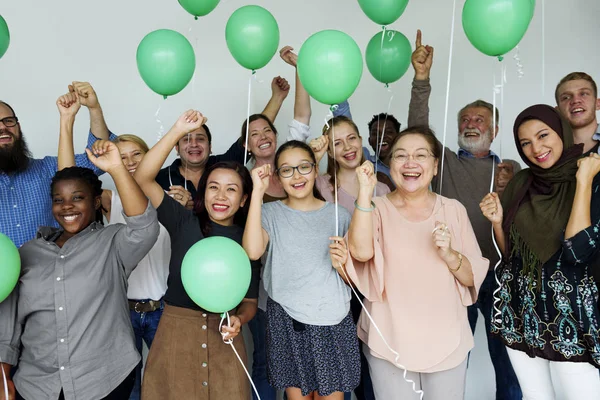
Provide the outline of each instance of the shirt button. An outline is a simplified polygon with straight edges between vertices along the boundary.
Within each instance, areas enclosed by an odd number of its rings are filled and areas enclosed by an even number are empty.
[[[205,362],[203,362],[202,365],[202,367],[207,367],[207,363]]]
[[[207,316],[208,315],[204,313],[203,312],[202,317],[206,318]]]
[[[204,386],[208,386],[208,384],[205,380],[202,384]]]
[[[203,348],[207,348],[207,346],[204,342],[201,346]]]
[[[66,257],[63,255],[61,255],[60,258],[63,259]]]
[[[56,280],[59,281],[62,279],[59,277],[57,277]]]
[[[64,343],[65,340],[61,338],[60,341],[62,343]]]
[[[202,327],[203,330],[206,330],[207,328],[206,324],[205,326],[204,324]]]
[[[22,225],[18,224],[17,223],[16,227],[20,227]]]
[[[63,307],[61,307],[63,306],[59,307],[59,311],[63,311]]]
[[[64,370],[65,369],[63,365],[62,367],[61,365],[60,370]]]
[[[13,204],[13,208],[17,208],[17,207],[16,203],[14,206]]]

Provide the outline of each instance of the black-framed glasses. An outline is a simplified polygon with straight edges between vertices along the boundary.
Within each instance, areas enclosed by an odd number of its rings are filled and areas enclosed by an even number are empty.
[[[293,176],[296,169],[300,175],[306,175],[310,174],[313,170],[315,163],[305,162],[295,167],[289,166],[284,166],[277,169],[277,173],[280,177],[285,178],[289,178]]]
[[[3,124],[7,127],[12,127],[16,126],[18,122],[18,118],[16,116],[12,116],[10,117],[6,117],[2,119],[0,119],[0,122]]]

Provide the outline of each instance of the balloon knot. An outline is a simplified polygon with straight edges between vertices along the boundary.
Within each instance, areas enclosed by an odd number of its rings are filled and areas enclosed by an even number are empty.
[[[498,59],[501,63],[503,61],[504,57],[502,56],[498,56]]]
[[[331,105],[330,108],[330,110],[332,113],[335,112],[338,108],[340,106],[336,105]]]
[[[198,20],[198,16],[194,16],[194,19],[197,20]]]
[[[389,85],[387,82],[385,85],[386,90],[388,87],[389,89]]]
[[[165,95],[163,95],[163,99],[166,100],[167,98],[167,96]]]
[[[386,26],[384,25],[382,25],[382,30],[385,31],[386,30]]]
[[[252,75],[255,75],[256,74],[256,70],[253,69],[252,71]]]

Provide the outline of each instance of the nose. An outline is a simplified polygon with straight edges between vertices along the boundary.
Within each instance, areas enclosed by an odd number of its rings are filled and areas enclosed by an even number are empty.
[[[532,151],[534,155],[536,155],[540,153],[542,148],[541,144],[536,141],[532,141],[531,145],[532,147]]]
[[[226,197],[226,188],[222,188],[217,191],[216,196],[217,199],[225,199]]]
[[[303,174],[300,174],[299,169],[300,168],[296,168],[292,171],[294,171],[293,174],[292,178],[302,177],[300,176]]]

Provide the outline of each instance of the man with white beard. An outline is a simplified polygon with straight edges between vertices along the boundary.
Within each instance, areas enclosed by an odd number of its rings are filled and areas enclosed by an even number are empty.
[[[493,105],[482,100],[477,100],[461,109],[458,115],[458,153],[446,147],[444,151],[443,174],[441,181],[441,159],[439,164],[438,173],[432,181],[432,189],[443,196],[457,200],[465,206],[483,255],[490,260],[490,269],[480,289],[477,303],[467,309],[472,330],[475,330],[479,308],[484,316],[488,341],[488,346],[496,377],[497,399],[521,399],[522,395],[519,384],[507,354],[506,348],[499,338],[490,334],[490,329],[493,304],[493,293],[497,287],[494,275],[494,267],[499,259],[493,243],[491,223],[481,213],[479,205],[482,198],[489,192],[493,176],[494,182],[494,191],[501,193],[515,173],[520,170],[519,164],[512,160],[503,160],[491,150],[491,145],[498,133],[499,112],[496,108],[496,125],[493,121]],[[441,194],[439,186],[441,182]]]

